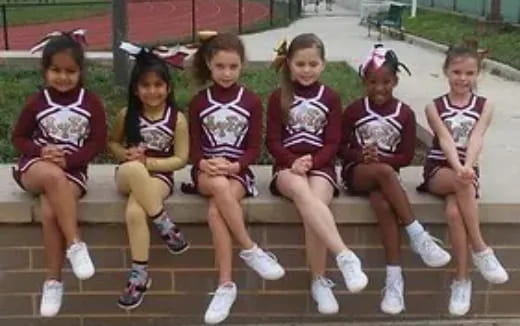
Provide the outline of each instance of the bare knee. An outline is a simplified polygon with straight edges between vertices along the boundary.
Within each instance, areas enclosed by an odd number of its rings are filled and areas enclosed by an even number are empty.
[[[67,186],[68,188],[68,180],[65,172],[61,169],[56,166],[57,167],[48,168],[42,176],[43,186],[46,190],[48,190],[52,187],[53,188],[57,186]]]
[[[381,164],[376,164],[374,168],[374,172],[377,180],[381,183],[382,182],[386,182],[389,180],[396,178],[396,174],[394,169],[389,165],[380,163]]]
[[[374,192],[370,193],[370,202],[374,210],[378,212],[387,212],[391,211],[392,208],[390,204],[387,200],[382,193],[377,192]]]
[[[217,177],[212,177],[208,182],[209,189],[210,191],[212,196],[219,197],[224,196],[231,195],[231,188],[229,180],[225,177],[221,176]]]
[[[445,214],[449,224],[454,223],[458,223],[462,221],[462,217],[459,209],[457,205],[450,205],[446,207]]]

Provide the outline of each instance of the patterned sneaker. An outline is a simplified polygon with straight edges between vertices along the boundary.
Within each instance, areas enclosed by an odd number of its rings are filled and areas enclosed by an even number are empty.
[[[419,254],[425,264],[430,267],[440,267],[448,264],[451,259],[451,255],[437,244],[442,242],[438,239],[432,236],[427,232],[425,231],[410,240],[410,245],[412,249],[415,253]]]
[[[472,253],[473,262],[483,277],[488,281],[495,284],[501,284],[507,282],[509,278],[508,274],[503,267],[496,257],[493,250],[491,248],[487,248],[487,249],[481,252],[477,253]]]
[[[346,286],[350,292],[354,293],[359,292],[367,286],[368,282],[368,278],[361,268],[361,262],[357,256],[350,250],[346,250],[341,253],[337,255],[336,259],[337,265],[339,269],[342,273]]]
[[[53,317],[57,315],[61,307],[64,288],[63,283],[55,280],[46,280],[43,286],[43,290],[41,299],[40,310],[40,315],[43,317]]]
[[[314,300],[317,304],[318,310],[321,314],[334,314],[338,313],[339,309],[338,303],[332,291],[332,287],[336,284],[329,279],[321,276],[312,281],[311,290],[311,295]]]
[[[456,316],[462,316],[466,314],[469,310],[471,305],[471,298],[472,284],[470,280],[453,280],[451,287],[451,293],[449,305],[449,314]]]
[[[263,279],[268,280],[276,280],[282,278],[285,274],[285,272],[281,265],[277,261],[276,256],[272,253],[263,251],[262,249],[255,245],[252,249],[247,250],[243,250],[240,252],[240,256],[248,266],[257,272]]]
[[[143,283],[141,283],[131,276],[129,281],[123,293],[118,300],[118,306],[125,310],[131,310],[137,308],[142,302],[144,298],[146,292],[151,286],[152,281],[150,277]]]
[[[168,251],[172,254],[176,255],[184,253],[185,251],[189,249],[189,242],[186,241],[183,234],[181,232],[175,225],[171,229],[164,234],[161,235],[162,240],[163,239],[167,246]]]
[[[76,242],[71,245],[67,250],[66,255],[70,262],[73,271],[76,277],[81,280],[85,280],[90,278],[95,274],[95,269],[89,254],[86,244],[83,242]]]
[[[237,288],[234,282],[228,282],[227,283],[220,285],[217,289],[206,311],[204,318],[206,324],[217,324],[225,320],[228,316],[230,312],[232,306],[236,299],[237,295]]]

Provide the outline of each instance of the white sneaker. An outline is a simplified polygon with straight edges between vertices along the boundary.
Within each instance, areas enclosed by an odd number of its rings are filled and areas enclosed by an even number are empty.
[[[424,231],[419,235],[411,239],[410,244],[411,247],[414,252],[420,255],[423,261],[427,266],[432,267],[440,267],[448,264],[451,259],[451,257],[449,253],[440,247],[437,243],[442,243],[439,239],[431,236],[428,232]]]
[[[488,281],[492,283],[499,284],[507,282],[509,278],[507,273],[501,264],[496,257],[492,249],[488,247],[487,249],[479,253],[472,253],[473,262],[483,277]]]
[[[61,307],[64,288],[63,283],[55,280],[48,280],[44,282],[43,291],[41,299],[40,310],[40,315],[44,317],[53,317],[57,315]]]
[[[228,282],[219,286],[216,291],[206,311],[204,318],[206,324],[217,324],[225,320],[228,316],[231,308],[236,299],[237,295],[237,289],[236,284],[232,282]]]
[[[318,306],[318,311],[322,314],[334,314],[338,313],[339,309],[338,303],[331,289],[335,284],[330,279],[320,276],[312,281],[311,288],[311,293],[312,297]]]
[[[262,249],[255,245],[252,249],[247,250],[243,250],[240,252],[240,256],[248,266],[257,272],[263,279],[268,280],[276,280],[281,278],[284,276],[285,272],[281,265],[277,261],[276,256],[270,252],[266,252],[262,250]]]
[[[95,271],[94,267],[88,252],[86,244],[83,242],[73,243],[67,250],[67,254],[66,255],[69,260],[72,267],[74,273],[78,279],[83,280],[88,279],[94,275]]]
[[[350,250],[346,250],[341,253],[337,255],[336,260],[338,267],[342,273],[345,281],[346,286],[350,292],[356,293],[364,289],[368,283],[368,278],[361,268],[361,262],[357,256]]]
[[[470,280],[464,280],[460,281],[454,280],[451,285],[451,293],[449,307],[449,314],[457,316],[463,316],[469,311],[471,303],[471,294],[472,284]]]
[[[388,314],[395,315],[401,313],[405,309],[404,300],[404,282],[401,277],[397,278],[392,279],[387,278],[385,288],[383,289],[384,293],[384,296],[382,301],[380,307],[383,312]]]

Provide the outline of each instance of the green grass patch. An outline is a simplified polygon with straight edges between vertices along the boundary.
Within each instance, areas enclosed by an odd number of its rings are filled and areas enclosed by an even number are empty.
[[[60,21],[70,20],[106,14],[110,13],[111,5],[109,1],[105,3],[93,3],[100,1],[69,0],[67,1],[58,1],[37,3],[33,2],[29,5],[17,6],[18,2],[7,6],[6,12],[8,25],[11,26],[46,23]],[[78,4],[85,2],[94,2],[90,4]],[[69,3],[79,3],[75,5]]]
[[[416,18],[404,17],[404,25],[407,32],[437,42],[448,45],[462,43],[465,37],[476,38],[480,41],[480,47],[490,49],[490,58],[509,65],[520,70],[520,28],[509,25],[487,26],[480,23],[475,19],[464,16],[442,12],[420,9]]]
[[[17,154],[11,144],[10,139],[13,126],[28,96],[35,92],[42,82],[41,73],[33,68],[0,66],[0,162],[14,162]],[[91,65],[88,70],[86,83],[87,87],[98,94],[102,99],[106,107],[109,125],[118,111],[125,106],[126,101],[124,93],[113,86],[113,76],[110,68],[96,65]],[[362,85],[355,71],[343,63],[329,63],[322,75],[322,82],[334,88],[341,96],[344,106],[363,93]],[[265,105],[269,95],[277,85],[278,79],[274,71],[263,65],[251,65],[242,72],[241,82],[261,96]],[[190,85],[188,78],[185,74],[174,73],[175,96],[179,107],[185,110],[195,91]],[[265,148],[263,148],[260,163],[269,163],[270,159]],[[98,157],[97,162],[110,162],[106,154]]]

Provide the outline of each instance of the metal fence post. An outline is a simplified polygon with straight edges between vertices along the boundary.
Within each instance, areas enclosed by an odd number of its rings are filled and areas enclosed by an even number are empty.
[[[4,42],[4,46],[5,50],[9,50],[8,28],[7,19],[7,9],[5,4],[3,5],[2,6],[2,14],[3,30]]]
[[[196,0],[192,0],[192,42],[195,42],[196,40],[197,33],[196,28],[197,30],[196,23]]]
[[[270,26],[272,27],[274,24],[274,0],[270,0],[269,4],[270,16]]]
[[[242,34],[243,30],[243,0],[239,0],[238,3],[238,30],[239,34]]]
[[[113,0],[112,5],[112,21],[113,33],[112,37],[113,41],[112,45],[113,61],[113,65],[115,80],[115,84],[120,87],[126,88],[128,84],[129,64],[129,60],[126,54],[119,50],[119,45],[121,41],[127,40],[128,32],[127,0]]]

